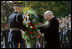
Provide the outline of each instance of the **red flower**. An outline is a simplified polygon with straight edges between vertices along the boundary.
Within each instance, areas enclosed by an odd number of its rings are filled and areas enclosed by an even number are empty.
[[[24,18],[27,20],[27,17]]]
[[[31,34],[33,34],[32,30],[30,33]]]
[[[32,25],[31,21],[29,24],[30,25]]]
[[[35,24],[32,25],[35,26]]]
[[[33,25],[32,29],[34,30],[35,28]]]
[[[4,24],[7,26],[8,26],[8,24]]]
[[[40,36],[40,32],[37,37],[38,39]]]

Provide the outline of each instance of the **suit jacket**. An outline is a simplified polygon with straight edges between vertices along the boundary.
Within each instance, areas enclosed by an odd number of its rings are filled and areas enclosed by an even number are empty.
[[[60,44],[59,40],[60,42],[59,37],[59,22],[58,21],[55,17],[53,18],[48,22],[50,22],[49,26],[47,26],[39,27],[39,28],[42,34],[43,32],[44,34],[44,38],[46,42],[47,40],[47,47],[50,48],[57,48],[61,45]]]

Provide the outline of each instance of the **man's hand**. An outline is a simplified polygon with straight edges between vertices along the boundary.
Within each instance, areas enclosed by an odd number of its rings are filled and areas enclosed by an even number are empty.
[[[40,27],[44,26],[40,21],[39,23],[39,27]]]

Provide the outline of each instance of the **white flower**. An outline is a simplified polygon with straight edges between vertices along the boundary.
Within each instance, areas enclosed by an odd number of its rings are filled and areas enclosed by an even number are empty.
[[[32,28],[32,26],[29,27]]]
[[[29,16],[26,17],[29,19]]]
[[[27,20],[28,23],[30,23],[30,20]]]
[[[28,25],[25,26],[28,27]]]

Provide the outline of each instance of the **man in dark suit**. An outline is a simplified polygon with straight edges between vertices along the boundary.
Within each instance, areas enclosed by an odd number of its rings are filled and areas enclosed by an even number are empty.
[[[55,16],[54,18],[52,11],[47,11],[44,13],[45,19],[47,19],[49,22],[49,24],[44,26],[44,25],[41,24],[43,23],[39,23],[40,28],[39,26],[39,28],[42,34],[43,33],[44,33],[45,45],[44,44],[45,48],[60,48],[60,44],[59,40],[60,42],[59,37],[59,23],[57,19],[56,18]]]

